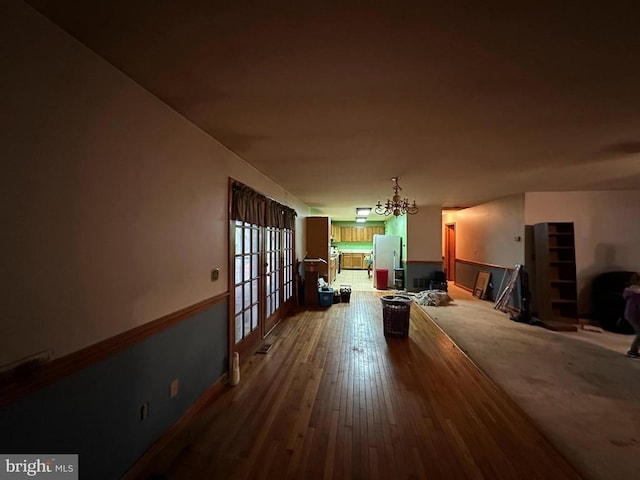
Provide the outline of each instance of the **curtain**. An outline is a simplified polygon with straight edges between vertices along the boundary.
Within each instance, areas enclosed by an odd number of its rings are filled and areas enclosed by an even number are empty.
[[[240,182],[234,181],[232,185],[232,219],[267,227],[295,229],[295,218],[297,214],[295,210],[266,197]]]

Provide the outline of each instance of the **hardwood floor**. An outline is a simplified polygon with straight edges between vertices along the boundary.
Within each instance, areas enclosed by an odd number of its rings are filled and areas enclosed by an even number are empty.
[[[449,479],[575,479],[582,478],[541,435],[515,403],[486,378],[438,327],[416,306],[412,306],[409,338],[384,338],[380,294],[372,292],[352,292],[350,303],[335,304],[326,310],[304,311],[286,320],[265,340],[274,345],[267,355],[255,354],[243,363],[240,385],[228,388],[179,431],[149,465],[151,469],[134,468],[127,478],[210,479],[393,479],[410,478]]]

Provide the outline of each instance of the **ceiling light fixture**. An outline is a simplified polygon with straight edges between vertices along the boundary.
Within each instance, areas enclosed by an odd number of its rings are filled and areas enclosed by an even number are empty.
[[[370,214],[372,209],[367,207],[358,207],[360,208],[356,208],[356,215],[359,216],[366,216]]]
[[[406,214],[415,214],[419,212],[415,200],[410,205],[407,198],[401,198],[399,192],[403,191],[402,190],[398,183],[399,177],[394,177],[391,179],[394,183],[393,189],[394,193],[392,199],[387,199],[383,206],[379,200],[375,206],[375,212],[378,214],[387,216],[393,214],[395,217]]]
[[[364,217],[356,217],[356,222],[359,223],[364,223],[368,220]]]

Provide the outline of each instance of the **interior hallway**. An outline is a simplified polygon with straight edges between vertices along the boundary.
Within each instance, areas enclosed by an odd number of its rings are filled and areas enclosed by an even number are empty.
[[[409,338],[384,338],[380,293],[359,291],[354,282],[350,303],[337,303],[326,309],[303,311],[282,322],[267,339],[273,346],[267,355],[257,354],[243,360],[240,385],[226,388],[220,397],[209,403],[175,433],[170,442],[131,471],[127,479],[164,478],[222,478],[255,479],[263,478],[388,479],[412,478],[449,479],[580,478],[572,466],[551,445],[515,403],[478,370],[459,348],[418,308],[412,306]]]

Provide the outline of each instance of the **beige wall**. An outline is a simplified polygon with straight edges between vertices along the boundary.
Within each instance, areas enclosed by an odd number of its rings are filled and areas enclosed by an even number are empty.
[[[473,207],[458,211],[445,213],[442,217],[442,225],[449,223],[455,223],[456,231],[456,258],[471,261],[505,267],[512,267],[517,263],[524,263],[524,195],[520,194],[502,198]],[[515,237],[520,237],[519,242]]]
[[[576,261],[579,300],[581,311],[588,310],[589,284],[598,273],[619,270],[640,271],[640,191],[603,191],[601,192],[533,192],[525,194],[525,222],[530,225],[546,222],[573,222],[575,231]]]
[[[43,350],[52,350],[56,358],[228,290],[227,184],[229,175],[298,211],[298,226],[310,209],[107,63],[21,2],[6,2],[0,21],[0,101],[2,105],[0,155],[5,162],[2,177],[4,232],[1,247],[5,258],[2,278],[3,306],[0,365]],[[209,279],[209,270],[220,267],[221,278],[213,284]],[[305,238],[298,233],[298,253]]]
[[[442,210],[440,206],[420,206],[418,214],[412,215],[406,215],[407,245],[406,257],[408,261],[442,261],[442,240],[441,227]]]

